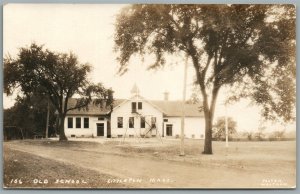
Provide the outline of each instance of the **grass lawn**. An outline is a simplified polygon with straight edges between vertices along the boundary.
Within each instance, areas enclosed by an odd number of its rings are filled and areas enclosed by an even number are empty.
[[[67,164],[53,160],[46,159],[41,157],[26,153],[14,150],[9,150],[9,148],[4,148],[4,187],[9,188],[26,188],[30,187],[37,188],[91,188],[100,187],[104,188],[113,186],[108,184],[104,180],[115,178],[105,174],[101,174],[94,171],[83,168],[78,167],[74,165]]]

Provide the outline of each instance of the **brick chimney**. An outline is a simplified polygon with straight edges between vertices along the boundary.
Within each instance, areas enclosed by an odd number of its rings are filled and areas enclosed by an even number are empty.
[[[164,100],[167,101],[169,100],[169,93],[170,92],[166,91],[164,93]]]

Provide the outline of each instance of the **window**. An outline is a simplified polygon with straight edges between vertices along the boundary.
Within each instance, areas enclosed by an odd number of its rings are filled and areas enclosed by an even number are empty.
[[[84,128],[89,128],[89,118],[87,117],[85,118],[84,119]]]
[[[132,104],[132,113],[136,113],[136,102],[132,102],[131,106]]]
[[[68,128],[73,128],[73,117],[68,117]]]
[[[123,117],[118,117],[117,120],[118,124],[118,128],[123,128]]]
[[[134,117],[129,117],[129,128],[134,128]]]
[[[156,117],[152,117],[151,120],[151,124],[152,128],[156,128]]]
[[[141,110],[142,108],[142,102],[138,102],[138,109]]]
[[[78,117],[76,119],[76,128],[81,128],[81,119],[82,118]]]
[[[167,122],[168,122],[168,119],[165,119],[162,121]]]
[[[166,127],[166,135],[168,136],[172,136],[172,124],[167,124]]]
[[[145,117],[141,117],[141,118],[140,122],[141,120],[140,126],[141,128],[145,128]]]
[[[102,121],[106,119],[103,117],[98,117],[98,120],[102,120]]]

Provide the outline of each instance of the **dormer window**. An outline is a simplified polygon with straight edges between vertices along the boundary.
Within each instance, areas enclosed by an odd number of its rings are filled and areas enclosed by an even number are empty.
[[[138,102],[138,109],[141,110],[142,108],[142,102]]]
[[[137,111],[136,106],[136,102],[132,102],[131,106],[132,110],[132,113],[136,113]]]

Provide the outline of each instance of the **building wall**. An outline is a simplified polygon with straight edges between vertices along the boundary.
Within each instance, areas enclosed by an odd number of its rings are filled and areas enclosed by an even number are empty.
[[[107,118],[106,118],[99,116],[87,116],[81,115],[71,116],[72,115],[65,117],[64,125],[65,129],[65,133],[67,137],[70,137],[74,135],[77,137],[97,137],[97,123],[104,123],[104,136],[102,137],[107,137]],[[69,117],[73,118],[73,128],[68,128],[68,119]],[[84,128],[84,118],[89,118],[89,128]],[[76,118],[80,118],[81,120],[81,128],[76,128]],[[104,118],[104,120],[98,120],[98,118]]]
[[[142,135],[149,131],[150,126],[146,123],[146,125],[145,129],[141,129],[140,125],[140,121],[141,117],[136,114],[133,114],[132,111],[131,106],[131,102],[142,102],[142,108],[141,110],[137,109],[138,112],[145,117],[146,121],[150,124],[151,124],[151,117],[156,117],[156,125],[157,131],[155,130],[152,131],[152,135],[158,134],[162,135],[163,119],[163,114],[157,109],[147,102],[141,99],[136,98],[128,101],[117,108],[112,112],[111,117],[111,131],[112,137],[123,137],[125,134],[126,129],[127,129],[126,136],[131,136]],[[119,117],[123,117],[123,128],[118,128],[118,122],[117,118]],[[134,128],[130,128],[128,127],[129,123],[129,117],[134,117]],[[150,135],[150,133],[147,134]]]
[[[186,139],[187,138],[204,139],[205,137],[205,121],[203,117],[185,117],[185,126],[184,131]],[[172,124],[172,137],[180,137],[181,133],[181,117],[166,117],[163,119],[168,119],[168,121],[166,122],[164,122],[164,136],[167,137],[168,137],[166,134],[166,125],[168,124]]]

